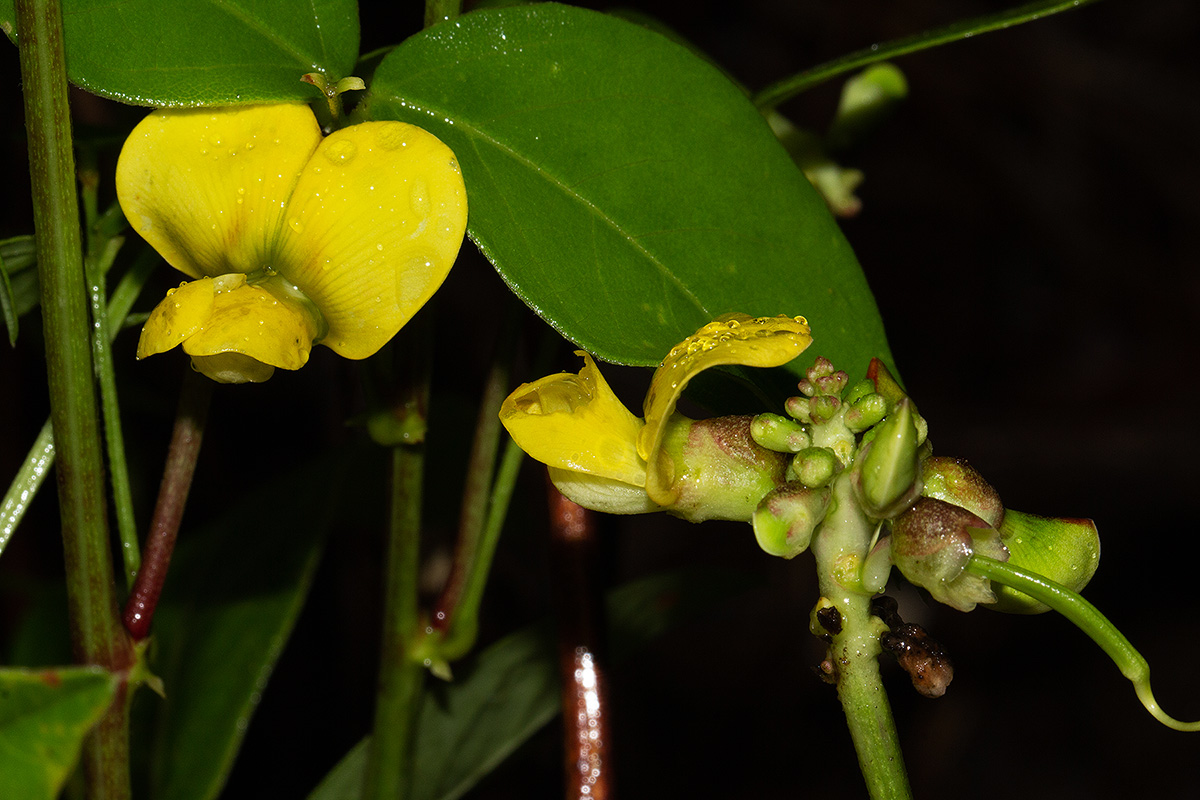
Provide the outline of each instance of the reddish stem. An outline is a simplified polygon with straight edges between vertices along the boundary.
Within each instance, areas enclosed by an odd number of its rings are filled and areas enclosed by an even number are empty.
[[[149,534],[145,544],[142,565],[125,608],[123,618],[124,625],[135,641],[143,639],[149,634],[154,613],[161,594],[189,492],[199,452],[212,393],[212,382],[188,368],[183,381],[174,428],[159,494]]]
[[[569,800],[612,800],[612,742],[606,678],[607,660],[601,646],[602,600],[591,567],[597,545],[594,513],[570,501],[548,483],[551,537],[559,622],[559,662],[563,688],[565,797]]]

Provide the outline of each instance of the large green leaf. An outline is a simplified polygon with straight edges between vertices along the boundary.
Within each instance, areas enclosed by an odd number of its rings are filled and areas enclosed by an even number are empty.
[[[343,474],[346,465],[327,461],[288,473],[272,484],[255,486],[251,498],[230,508],[216,523],[204,530],[183,531],[155,621],[157,656],[154,666],[163,681],[167,697],[161,707],[155,736],[151,772],[151,797],[175,800],[200,800],[216,797],[223,787],[257,703],[301,609],[316,566],[323,535],[335,513],[330,476]]]
[[[434,685],[424,696],[417,732],[413,800],[457,800],[561,710],[558,664],[553,626],[548,622],[514,632],[456,668],[455,681]],[[749,585],[743,576],[710,570],[691,570],[646,578],[612,591],[607,602],[614,658],[623,659],[667,630],[717,604]],[[369,737],[354,747],[310,796],[308,800],[358,800],[368,759]]]
[[[719,314],[735,310],[753,314],[804,314],[813,325],[817,352],[850,369],[889,353],[877,309],[855,257],[821,200],[773,136],[761,114],[720,71],[679,44],[628,21],[577,8],[544,4],[475,12],[424,31],[401,44],[380,65],[363,108],[365,117],[406,120],[431,130],[453,148],[462,167],[470,203],[469,233],[517,294],[564,335],[608,361],[656,365],[673,344]]]
[[[27,800],[54,800],[78,758],[83,738],[109,705],[117,686],[117,678],[111,673],[96,667],[66,667],[40,670],[0,669],[0,797]]]
[[[92,92],[131,104],[160,106],[184,106],[314,99],[315,89],[299,81],[302,74],[318,71],[335,80],[348,75],[356,61],[359,41],[357,2],[350,0],[104,0],[62,0],[69,76],[72,82]],[[0,26],[16,41],[14,0],[0,0]]]

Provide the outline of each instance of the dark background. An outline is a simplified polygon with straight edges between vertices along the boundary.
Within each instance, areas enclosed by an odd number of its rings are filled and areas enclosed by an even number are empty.
[[[1160,703],[1180,719],[1200,718],[1196,681],[1200,606],[1187,565],[1195,529],[1198,384],[1194,371],[1198,176],[1200,7],[1190,0],[1114,1],[900,59],[911,94],[878,135],[846,161],[865,172],[862,214],[842,224],[876,293],[902,377],[927,419],[937,453],[968,457],[1014,509],[1096,519],[1104,546],[1101,567],[1086,593],[1149,658]],[[758,552],[748,527],[652,518],[605,521],[607,550],[595,569],[610,584],[687,564],[735,566],[758,576],[759,586],[663,639],[636,660],[612,670],[618,787],[624,797],[778,798],[865,795],[834,693],[811,675],[822,649],[807,633],[807,616],[817,594],[809,556],[782,563]],[[944,644],[958,666],[955,681],[942,700],[919,698],[894,668],[885,674],[916,795],[923,798],[1195,797],[1200,738],[1166,730],[1145,713],[1115,667],[1081,634],[1057,616],[1009,617],[982,610],[967,615],[926,602],[906,587],[901,610]],[[380,525],[336,531],[306,611],[253,723],[228,796],[302,796],[368,728],[374,667]],[[636,3],[692,39],[751,89],[851,50],[1005,6],[995,2],[663,2]],[[218,393],[212,425],[223,434],[205,447],[189,519],[201,520],[218,510],[227,494],[278,462],[349,437],[339,423],[357,404],[350,368],[318,350],[310,367],[261,386]],[[489,330],[504,286],[469,244],[434,313],[479,321],[439,340],[441,418],[470,420],[480,363],[479,330]],[[530,464],[514,521],[502,544],[485,611],[485,636],[496,636],[544,613],[550,583],[537,471]],[[11,475],[45,413],[36,331],[14,351],[0,345],[0,474]],[[119,370],[130,389],[123,397],[135,471],[155,475],[169,429],[178,364],[131,364]],[[30,231],[15,49],[2,51],[5,180],[0,236]],[[560,797],[558,733],[544,730],[470,797]],[[54,505],[44,496],[0,564],[7,603],[20,576],[57,574]],[[419,9],[399,17],[389,3],[363,5],[363,51],[396,41],[419,25]],[[800,125],[823,129],[836,105],[837,84],[812,91],[781,109]],[[645,387],[646,372],[612,370],[631,403]],[[448,465],[433,478],[456,489],[454,448],[433,454]],[[94,112],[118,125],[141,114],[103,107]],[[453,525],[453,510],[429,512],[434,533]],[[155,486],[144,485],[138,500],[148,508]],[[566,351],[554,368],[575,369]]]

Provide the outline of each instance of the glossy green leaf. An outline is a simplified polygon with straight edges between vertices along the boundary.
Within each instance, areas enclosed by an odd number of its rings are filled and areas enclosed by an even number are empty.
[[[0,797],[27,800],[52,800],[57,797],[78,758],[84,737],[111,702],[117,687],[117,679],[113,674],[100,668],[82,667],[65,667],[38,670],[0,669]]]
[[[455,681],[434,684],[425,695],[418,725],[412,800],[454,800],[460,797],[560,711],[558,662],[552,625],[545,623],[516,632],[481,651],[478,656],[455,666]],[[620,661],[668,629],[720,602],[748,585],[743,577],[720,571],[694,570],[643,579],[614,591],[608,598],[608,613],[612,629],[613,657]],[[359,800],[369,745],[369,737],[354,747],[310,796],[308,800]]]
[[[406,120],[431,130],[453,148],[462,167],[470,201],[469,233],[516,293],[563,334],[605,360],[655,366],[677,342],[720,314],[736,310],[754,315],[803,314],[811,322],[816,342],[807,357],[823,354],[848,369],[889,353],[877,309],[855,257],[824,205],[744,94],[712,65],[667,38],[628,21],[577,8],[544,4],[476,12],[426,30],[399,45],[380,65],[362,111],[368,117]]]
[[[312,86],[299,82],[302,74],[318,71],[335,81],[348,75],[356,62],[359,38],[357,4],[352,0],[82,0],[62,0],[69,79],[91,92],[130,104],[160,106],[184,106],[313,99],[318,96]],[[14,0],[0,0],[0,25],[16,42]]]
[[[269,485],[253,485],[253,494],[203,531],[183,529],[154,625],[157,657],[153,666],[164,682],[166,697],[160,708],[151,767],[151,797],[173,800],[201,800],[219,795],[266,683],[303,605],[317,563],[323,535],[335,513],[329,476],[345,473],[344,465],[325,462],[289,473]]]

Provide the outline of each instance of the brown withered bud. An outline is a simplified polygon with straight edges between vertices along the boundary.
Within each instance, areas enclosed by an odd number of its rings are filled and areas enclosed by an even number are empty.
[[[924,696],[934,698],[943,696],[953,678],[953,665],[941,645],[936,641],[920,626],[913,623],[901,623],[879,637],[882,648],[895,656],[900,667],[908,673],[915,689]]]

